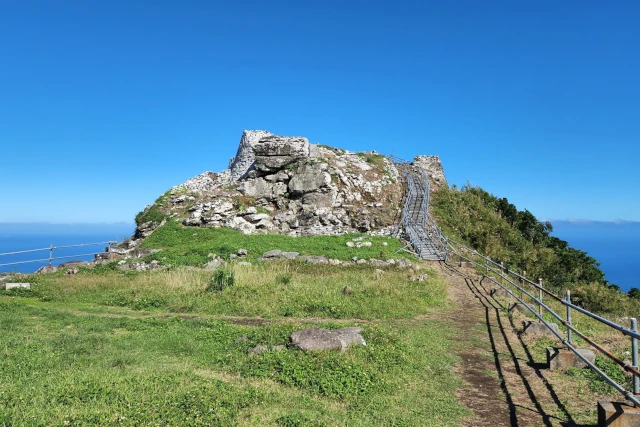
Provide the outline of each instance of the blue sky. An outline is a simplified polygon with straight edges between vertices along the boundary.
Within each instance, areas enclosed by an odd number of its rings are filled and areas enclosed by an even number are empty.
[[[469,181],[546,219],[640,220],[639,178],[640,132],[640,3],[628,1],[450,2],[232,1],[3,1],[0,7],[0,198],[0,221],[101,222],[131,221],[137,212],[166,190],[205,170],[222,171],[235,152],[243,129],[265,129],[277,134],[306,136],[312,141],[354,150],[374,150],[407,158],[420,154],[439,154],[450,182],[461,186]]]

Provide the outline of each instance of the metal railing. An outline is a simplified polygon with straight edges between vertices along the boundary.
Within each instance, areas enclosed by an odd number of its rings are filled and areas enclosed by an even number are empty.
[[[425,190],[421,204],[418,225],[429,233],[429,238],[444,256],[445,263],[453,255],[480,268],[484,273],[480,281],[487,279],[504,290],[530,312],[555,335],[566,348],[570,350],[583,362],[606,382],[640,408],[640,377],[638,347],[640,336],[636,318],[630,318],[630,328],[624,327],[571,302],[571,295],[568,290],[563,298],[544,288],[541,279],[537,283],[497,262],[462,244],[446,237],[430,215],[428,207],[429,187],[428,176],[422,171],[412,171],[409,162],[390,155],[391,161],[404,173],[407,181],[408,192],[402,217],[402,222],[414,248],[421,238],[410,222],[413,218],[410,202],[415,199],[420,189]],[[577,329],[572,323],[572,309],[621,333],[630,338],[632,360],[630,364],[612,353]],[[627,390],[623,385],[619,384],[576,349],[573,334],[581,338],[600,353],[608,358],[633,376],[632,390]],[[566,338],[543,317],[543,309],[562,324],[566,329]],[[542,300],[545,295],[553,301],[566,308],[565,319]],[[525,302],[525,295],[537,305],[537,310]],[[533,293],[524,287],[533,287]],[[519,291],[519,297],[513,290]]]
[[[449,239],[449,251],[464,261],[469,262],[484,271],[481,281],[486,279],[503,289],[512,297],[528,310],[557,337],[564,346],[571,351],[606,382],[637,406],[640,406],[640,371],[638,365],[638,340],[640,336],[635,318],[630,319],[630,328],[625,327],[572,303],[569,290],[563,298],[544,288],[541,280],[537,283],[514,271],[507,268],[493,260],[462,244]],[[577,329],[572,323],[572,310],[575,310],[625,335],[631,339],[631,346],[632,362],[628,363],[609,351]],[[633,376],[633,383],[632,390],[627,390],[623,385],[619,384],[578,351],[575,345],[574,334],[581,338],[600,353],[610,359],[624,370]],[[552,317],[559,321],[566,329],[566,337],[552,326],[543,316],[543,309]],[[547,296],[552,301],[559,303],[566,308],[565,317],[557,313],[549,304],[544,302],[543,295]],[[525,302],[525,295],[537,306],[537,310]],[[533,292],[525,289],[525,285],[533,288]],[[519,297],[514,290],[519,291]],[[534,295],[537,290],[538,296]]]
[[[12,262],[0,263],[0,267],[14,266],[31,263],[42,263],[47,262],[51,266],[55,260],[59,260],[91,256],[102,255],[110,253],[118,242],[114,241],[108,241],[106,242],[85,243],[81,244],[58,246],[50,245],[49,247],[45,248],[26,250],[12,252],[0,253],[0,257],[21,255],[31,253],[35,253],[48,251],[49,255],[47,258],[32,259]],[[54,256],[54,250],[75,248],[95,246],[99,245],[107,245],[104,250],[97,252],[58,256]]]
[[[407,192],[400,222],[400,226],[404,228],[411,244],[421,258],[425,248],[432,248],[435,256],[446,261],[448,256],[448,247],[446,238],[429,213],[430,187],[428,178],[425,172],[421,170],[412,170],[410,162],[391,155],[390,160],[396,165],[407,184]],[[421,197],[420,206],[416,206],[416,201]]]

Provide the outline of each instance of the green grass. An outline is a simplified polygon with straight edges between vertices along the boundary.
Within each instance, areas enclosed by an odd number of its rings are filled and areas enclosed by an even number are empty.
[[[33,277],[31,291],[7,294],[28,296],[32,299],[60,304],[74,304],[81,307],[92,305],[130,308],[136,310],[163,311],[212,315],[245,316],[270,318],[283,317],[318,317],[340,319],[369,319],[410,318],[428,313],[445,304],[445,284],[430,270],[421,271],[429,276],[428,282],[416,282],[409,280],[407,270],[396,268],[385,268],[381,274],[376,267],[368,265],[327,267],[292,261],[272,261],[250,266],[230,265],[225,271],[233,272],[234,284],[212,292],[207,291],[217,273],[200,270],[189,270],[183,267],[149,272],[124,272],[107,268],[97,269],[82,269],[79,274],[70,276],[62,273]],[[342,292],[347,285],[352,290],[347,296]],[[8,293],[0,290],[0,295]]]
[[[77,276],[41,275],[31,291],[0,294],[0,425],[429,425],[457,425],[460,416],[467,415],[453,397],[460,380],[451,372],[456,359],[451,350],[453,333],[437,321],[413,320],[413,316],[444,306],[446,287],[434,276],[422,283],[397,280],[405,273],[389,270],[381,277],[369,267],[331,268],[287,262],[235,269],[236,283],[218,292],[204,291],[211,273],[183,269],[148,273],[125,274],[105,268],[97,272],[85,270]],[[247,350],[257,345],[282,345],[292,331],[307,326],[333,327],[363,325],[367,347],[351,348],[347,353],[285,351],[250,356]],[[271,323],[232,322],[211,313],[264,315],[274,317]],[[190,315],[172,315],[168,310],[181,298],[193,297]],[[280,312],[288,306],[302,319],[288,319]],[[339,292],[346,282],[354,291],[349,297]],[[369,321],[339,320],[353,317],[369,318]],[[247,343],[233,344],[241,336],[247,337]],[[110,300],[138,303],[105,304]],[[120,301],[113,295],[129,295]],[[289,280],[276,280],[284,274]],[[329,317],[322,320],[306,316]]]
[[[296,237],[276,234],[245,235],[236,230],[225,228],[203,228],[185,227],[175,221],[169,221],[145,240],[143,247],[163,250],[147,257],[146,261],[157,260],[160,264],[179,265],[202,265],[209,261],[209,253],[228,259],[230,254],[234,254],[241,248],[248,250],[248,260],[254,260],[261,257],[263,253],[275,249],[280,249],[284,251],[298,252],[302,255],[323,255],[330,259],[349,260],[355,256],[362,259],[380,258],[387,259],[392,258],[396,259],[408,257],[406,253],[396,253],[402,246],[401,242],[394,238],[356,234],[333,236]],[[372,246],[359,248],[348,248],[345,243],[360,236],[366,240],[372,242]]]

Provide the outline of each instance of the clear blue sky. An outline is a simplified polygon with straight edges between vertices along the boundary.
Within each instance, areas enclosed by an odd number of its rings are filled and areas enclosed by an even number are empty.
[[[461,185],[469,181],[530,211],[540,218],[571,218],[640,220],[640,3],[633,1],[510,1],[394,2],[358,1],[111,1],[105,2],[4,0],[0,12],[0,221],[101,222],[131,221],[136,213],[166,190],[205,170],[221,171],[235,152],[243,129],[265,129],[277,134],[306,136],[312,141],[354,150],[372,150],[409,158],[417,154],[438,154],[450,182]]]

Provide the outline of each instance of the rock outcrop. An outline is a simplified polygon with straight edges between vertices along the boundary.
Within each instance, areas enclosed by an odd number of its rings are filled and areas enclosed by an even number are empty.
[[[428,156],[418,155],[420,156],[415,156],[414,160],[413,165],[424,169],[430,179],[431,183],[436,189],[443,185],[447,185],[446,177],[445,176],[443,167],[439,157],[434,155]]]
[[[229,173],[231,180],[238,180],[242,178],[252,169],[255,162],[255,157],[254,148],[261,139],[273,135],[267,131],[255,130],[244,130],[236,156],[231,159],[229,163]]]
[[[230,227],[246,233],[280,233],[299,236],[356,232],[387,233],[400,217],[404,183],[395,166],[388,158],[374,152],[356,153],[309,143],[305,137],[287,137],[256,130],[243,132],[237,154],[229,163],[229,169],[220,173],[205,172],[170,190],[140,214],[135,239],[128,243],[134,248],[138,241],[146,237],[165,221],[177,220],[187,226],[206,227]],[[417,156],[413,165],[424,168],[432,179],[441,185],[447,185],[439,158],[432,156]]]

